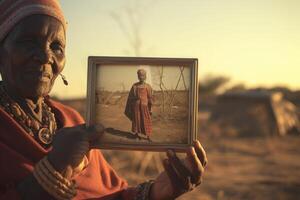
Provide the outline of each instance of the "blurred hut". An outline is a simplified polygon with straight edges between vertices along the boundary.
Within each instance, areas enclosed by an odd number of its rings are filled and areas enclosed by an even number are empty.
[[[211,117],[211,121],[217,124],[221,131],[226,134],[226,131],[230,131],[232,135],[249,136],[266,135],[285,135],[291,132],[295,132],[299,133],[300,129],[300,125],[297,113],[297,109],[295,105],[283,98],[282,93],[278,92],[254,91],[245,91],[243,92],[232,92],[226,93],[218,97],[216,106],[213,110]]]
[[[292,102],[298,107],[300,107],[300,90],[296,91],[295,91],[290,94],[289,94],[287,98]]]

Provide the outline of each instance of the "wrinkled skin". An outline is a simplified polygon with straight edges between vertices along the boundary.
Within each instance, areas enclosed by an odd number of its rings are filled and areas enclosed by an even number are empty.
[[[3,81],[8,91],[24,98],[34,99],[45,96],[49,93],[57,77],[63,69],[65,64],[65,32],[61,23],[52,17],[37,15],[33,15],[22,20],[8,35],[1,45],[0,54],[0,68]]]
[[[37,103],[42,101],[37,101],[49,94],[56,79],[63,69],[65,62],[65,31],[60,21],[48,16],[40,15],[34,15],[21,20],[0,44],[0,70],[4,85],[9,93],[13,96],[23,99],[29,99]],[[164,162],[165,171],[159,175],[151,189],[150,196],[150,200],[164,200],[173,199],[190,190],[193,189],[193,185],[200,185],[204,169],[207,162],[205,151],[197,140],[193,146],[186,150],[186,159],[181,162],[173,151],[168,151],[167,158]],[[84,125],[73,127],[58,130],[53,142],[53,147],[48,156],[49,162],[59,171],[63,174],[77,166],[90,149],[94,141],[98,139],[101,135],[101,131],[97,133],[95,131],[86,129]],[[43,199],[48,195],[40,186],[31,174],[22,182],[17,187],[23,199]],[[146,75],[139,75],[139,80],[142,82],[146,80]],[[98,126],[96,130],[100,130]]]

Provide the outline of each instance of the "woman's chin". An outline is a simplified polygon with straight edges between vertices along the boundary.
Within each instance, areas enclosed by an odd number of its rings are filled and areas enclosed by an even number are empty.
[[[51,88],[50,84],[42,82],[42,83],[34,85],[35,86],[24,88],[20,90],[22,94],[21,95],[26,98],[30,98],[34,99],[47,96],[49,93],[51,89]]]

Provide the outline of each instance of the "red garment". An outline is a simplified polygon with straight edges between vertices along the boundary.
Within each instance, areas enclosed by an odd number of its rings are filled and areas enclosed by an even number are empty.
[[[42,147],[28,134],[27,134],[19,124],[3,110],[0,107],[0,200],[19,200],[20,198],[15,188],[15,186],[33,171],[33,166],[49,152]],[[135,189],[127,189],[127,182],[120,178],[106,161],[99,150],[91,150],[88,155],[89,161],[88,165],[75,179],[78,186],[78,194],[75,198],[76,200],[83,199],[107,200],[116,199],[132,199],[135,193]],[[84,123],[82,117],[74,110],[57,102],[49,100],[48,104],[54,112],[59,125],[63,127],[69,127]]]
[[[137,133],[141,133],[150,136],[152,132],[152,122],[151,117],[152,95],[152,89],[150,85],[146,83],[142,84],[138,82],[133,85],[129,93],[125,110],[125,114],[132,122],[132,132]]]

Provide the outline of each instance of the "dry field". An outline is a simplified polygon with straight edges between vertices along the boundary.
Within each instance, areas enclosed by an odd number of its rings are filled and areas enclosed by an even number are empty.
[[[179,198],[181,200],[258,200],[293,200],[300,199],[300,136],[272,137],[239,138],[233,137],[210,137],[208,132],[203,131],[204,124],[200,129],[200,139],[207,152],[209,161],[202,185],[194,191]],[[128,180],[131,186],[151,178],[155,178],[160,168],[155,158],[159,157],[160,159],[165,156],[161,153],[156,153],[156,156],[152,156],[149,163],[144,171],[140,169],[140,161],[148,155],[143,152],[135,152],[105,151],[106,157],[121,176]]]
[[[179,198],[181,200],[295,200],[300,199],[300,135],[293,135],[282,137],[277,136],[271,137],[239,137],[220,135],[212,135],[209,130],[216,128],[213,123],[208,126],[206,114],[200,113],[199,118],[199,138],[207,152],[209,162],[204,177],[202,185],[194,191]],[[113,151],[105,150],[103,153],[114,169],[132,185],[135,185],[150,178],[154,179],[162,168],[159,160],[166,156],[162,153],[150,153],[131,151]],[[222,130],[222,127],[217,128]]]
[[[209,162],[204,178],[203,185],[193,192],[179,199],[211,200],[209,199],[226,200],[237,200],[241,199],[246,200],[277,200],[300,199],[300,148],[299,150],[300,141],[300,137],[290,137],[278,138],[260,138],[246,139],[228,138],[202,139],[202,142],[205,147],[208,154]]]
[[[165,95],[164,102],[165,102],[162,106],[162,94],[158,92],[154,92],[154,102],[152,106],[152,125],[153,131],[150,137],[153,143],[174,144],[183,144],[187,143],[188,135],[188,111],[187,92],[173,91],[167,91],[173,94],[172,99],[170,96]],[[141,143],[146,144],[150,142],[146,140],[140,140],[131,133],[131,122],[124,114],[128,92],[98,92],[97,96],[96,113],[96,121],[102,123],[107,129],[101,140],[106,143],[140,144]]]

